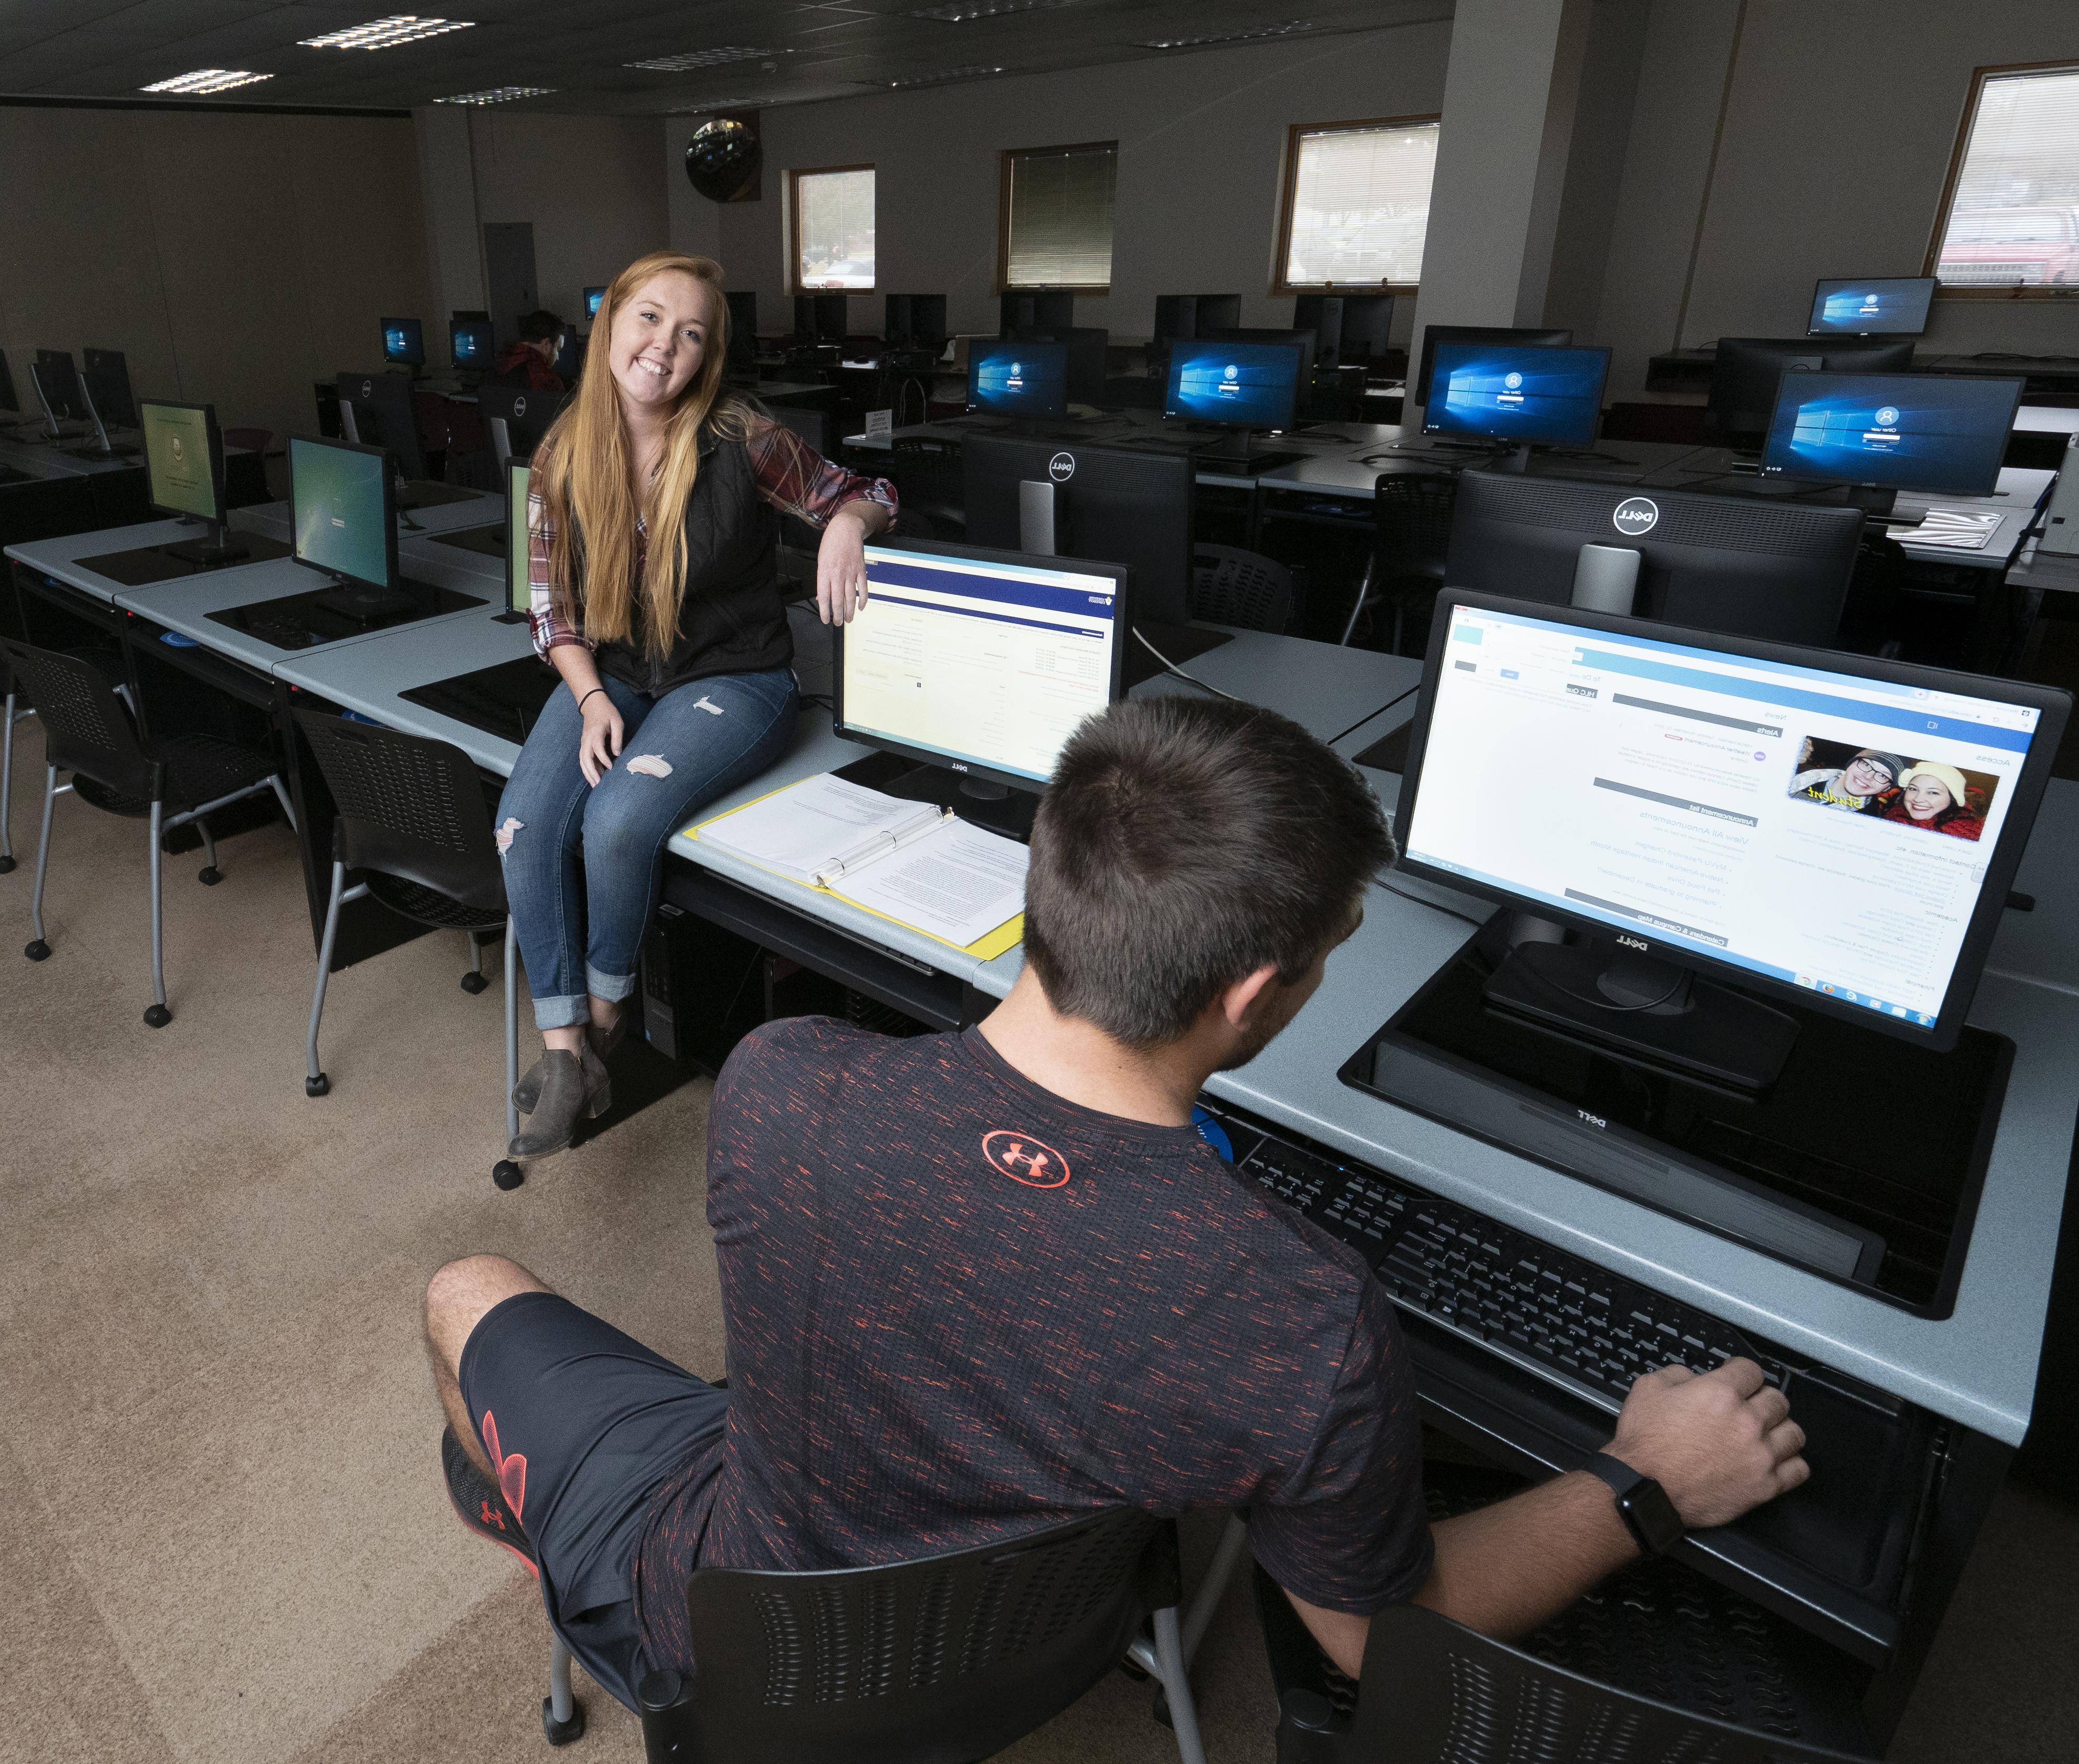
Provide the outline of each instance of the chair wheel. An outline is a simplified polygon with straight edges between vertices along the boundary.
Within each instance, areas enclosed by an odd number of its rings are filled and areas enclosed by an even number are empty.
[[[173,1020],[172,1014],[166,1005],[156,1004],[147,1008],[143,1014],[143,1020],[148,1026],[156,1028],[165,1026]]]
[[[480,973],[471,970],[462,976],[459,983],[462,989],[472,996],[480,994],[487,989],[490,982]]]
[[[570,1744],[582,1736],[585,1729],[585,1715],[583,1703],[573,1699],[571,1716],[567,1720],[558,1723],[553,1718],[551,1699],[544,1697],[542,1711],[543,1728],[549,1744],[554,1747]]]
[[[52,954],[48,943],[40,938],[30,943],[25,946],[23,953],[29,960],[40,962],[47,959]]]
[[[223,880],[222,872],[214,865],[204,867],[198,874],[198,879],[203,885],[215,886]]]
[[[321,1097],[328,1093],[330,1086],[328,1075],[321,1072],[314,1077],[307,1077],[305,1082],[305,1091],[307,1097]]]
[[[11,872],[17,867],[17,861],[12,855],[0,855],[0,876]]]
[[[525,1173],[519,1164],[511,1160],[500,1160],[493,1167],[492,1175],[495,1185],[502,1191],[512,1191],[525,1182]]]

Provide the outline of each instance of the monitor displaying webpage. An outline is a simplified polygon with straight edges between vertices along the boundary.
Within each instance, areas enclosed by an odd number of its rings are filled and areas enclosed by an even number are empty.
[[[1414,809],[1402,833],[1409,859],[1651,940],[1659,956],[1691,952],[1928,1029],[1935,1027],[2038,720],[2034,709],[1484,609],[1453,608]]]
[[[842,635],[841,732],[857,732],[1041,783],[1050,777],[1059,750],[1082,719],[1108,706],[1119,626],[1115,579],[1073,571],[992,563],[872,546],[865,549],[871,596]]]

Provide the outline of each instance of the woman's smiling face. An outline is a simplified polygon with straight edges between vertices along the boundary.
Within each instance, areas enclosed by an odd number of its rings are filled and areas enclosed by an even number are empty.
[[[707,284],[680,271],[665,271],[646,281],[613,314],[609,341],[611,369],[623,398],[639,406],[667,409],[676,401],[702,366],[710,332],[712,293]]]
[[[1953,805],[1950,792],[1941,780],[1925,773],[1914,775],[1905,787],[1902,799],[1908,814],[1915,820],[1929,820]]]

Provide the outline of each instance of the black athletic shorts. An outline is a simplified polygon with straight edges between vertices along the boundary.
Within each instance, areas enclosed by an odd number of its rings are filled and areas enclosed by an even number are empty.
[[[596,1680],[632,1710],[644,1666],[634,1599],[634,1570],[653,1488],[695,1453],[719,1454],[730,1397],[558,1295],[529,1291],[504,1299],[479,1319],[460,1356],[459,1386],[479,1438],[537,1553],[543,1600],[551,1624]]]

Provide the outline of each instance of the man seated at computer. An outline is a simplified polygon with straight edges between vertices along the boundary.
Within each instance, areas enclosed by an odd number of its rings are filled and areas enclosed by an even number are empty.
[[[1392,849],[1378,806],[1353,769],[1297,725],[1265,710],[1176,696],[1122,704],[1086,722],[1063,750],[1031,836],[1023,972],[1006,1001],[976,1029],[905,1040],[815,1018],[772,1023],[741,1043],[718,1081],[709,1116],[707,1207],[720,1266],[730,1389],[702,1383],[496,1256],[452,1261],[431,1281],[425,1319],[436,1380],[451,1428],[443,1455],[465,1520],[535,1557],[550,1615],[596,1677],[626,1699],[646,1667],[692,1670],[683,1588],[696,1565],[800,1571],[887,1563],[985,1545],[1102,1509],[1247,1508],[1253,1550],[1340,1666],[1357,1672],[1370,1614],[1411,1599],[1500,1635],[1532,1629],[1638,1552],[1612,1494],[1628,1473],[1567,1474],[1470,1517],[1428,1524],[1412,1369],[1389,1299],[1359,1255],[1236,1177],[1190,1124],[1202,1085],[1264,1049],[1312,995]],[[1608,1453],[1657,1483],[1686,1525],[1719,1525],[1805,1479],[1802,1433],[1752,1362],[1731,1360],[1701,1375],[1671,1366],[1638,1381]]]
[[[1818,767],[1797,772],[1791,780],[1790,794],[1811,799],[1830,807],[1855,813],[1881,813],[1879,799],[1894,789],[1906,763],[1895,754],[1866,748],[1855,752],[1843,767]]]
[[[525,316],[519,321],[519,335],[498,353],[490,382],[560,395],[566,390],[565,382],[554,369],[566,325],[554,312],[541,308]]]
[[[592,353],[605,345],[604,370],[588,373],[534,454],[529,495],[533,641],[569,689],[554,692],[520,752],[497,813],[507,894],[546,1051],[515,1090],[517,1106],[532,1118],[509,1145],[513,1158],[541,1157],[567,1148],[576,1123],[609,1107],[611,1087],[603,1057],[619,1036],[666,842],[705,802],[768,767],[793,742],[798,704],[792,640],[776,553],[782,512],[822,528],[816,592],[822,618],[846,622],[868,594],[864,543],[893,519],[894,490],[826,462],[791,432],[722,388],[729,321],[718,265],[707,259],[662,251],[630,264],[608,287],[596,316]]]

